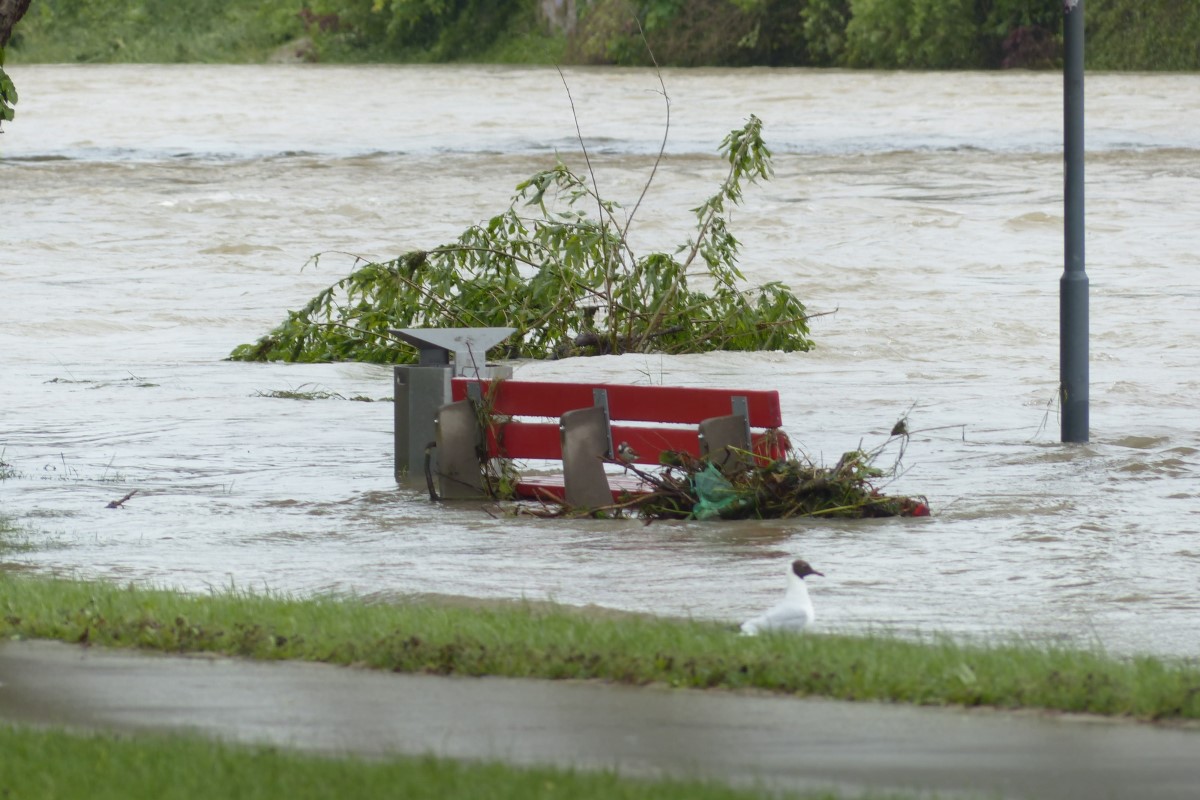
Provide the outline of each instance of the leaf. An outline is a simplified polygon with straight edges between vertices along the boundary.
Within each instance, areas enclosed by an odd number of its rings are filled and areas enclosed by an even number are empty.
[[[15,85],[0,65],[0,122],[14,120],[16,111],[13,107],[18,101],[18,94]],[[3,48],[0,48],[0,64],[3,64]]]

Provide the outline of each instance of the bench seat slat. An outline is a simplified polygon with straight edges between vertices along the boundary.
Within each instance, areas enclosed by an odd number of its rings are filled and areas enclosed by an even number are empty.
[[[505,380],[497,384],[467,378],[455,378],[452,382],[453,400],[466,398],[468,383],[479,383],[484,395],[497,394],[492,400],[492,413],[519,416],[531,416],[557,418],[567,411],[593,405],[593,389],[606,389],[611,419],[618,420],[688,424],[697,424],[706,419],[730,414],[732,396],[744,396],[747,400],[749,423],[752,427],[775,428],[783,426],[778,392],[774,390],[747,390],[590,383],[569,383]]]
[[[492,458],[498,457],[553,460],[561,459],[559,424],[546,422],[526,422],[514,420],[493,428],[488,437],[488,455]],[[633,463],[659,465],[661,451],[683,452],[695,457],[700,457],[699,437],[696,429],[651,427],[614,424],[611,427],[614,446],[626,443],[638,454]],[[752,438],[754,452],[780,459],[786,452],[790,442],[782,431],[775,431],[771,434],[754,434]],[[497,442],[497,430],[504,441]]]
[[[523,499],[563,503],[565,496],[565,487],[561,475],[534,475],[522,477],[516,488],[517,495]],[[637,496],[651,493],[656,488],[632,476],[609,474],[608,479],[611,494],[615,503],[627,495]]]
[[[497,442],[495,434],[489,436],[489,457],[504,456],[509,458],[559,460],[562,455],[558,423],[512,421],[499,426],[502,442]],[[659,464],[659,452],[666,450],[685,452],[699,457],[699,439],[696,429],[639,427],[615,424],[611,426],[613,445],[629,444],[638,455],[634,463]]]

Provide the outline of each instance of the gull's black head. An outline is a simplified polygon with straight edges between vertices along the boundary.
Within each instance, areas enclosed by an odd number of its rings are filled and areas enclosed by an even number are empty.
[[[792,570],[796,576],[802,579],[809,575],[816,575],[824,577],[822,573],[815,570],[811,566],[806,560],[798,559],[792,562]]]

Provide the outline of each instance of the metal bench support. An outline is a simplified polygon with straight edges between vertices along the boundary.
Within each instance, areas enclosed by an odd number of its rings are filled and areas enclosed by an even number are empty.
[[[704,420],[698,425],[701,456],[707,459],[727,474],[731,474],[745,467],[749,461],[747,454],[752,446],[746,397],[736,396],[732,398],[733,414]]]
[[[565,501],[568,506],[579,508],[597,508],[612,505],[612,496],[604,466],[604,459],[612,459],[612,441],[606,391],[597,388],[594,392],[595,406],[565,412],[560,418],[560,431]]]
[[[394,476],[397,482],[424,483],[423,471],[426,448],[436,440],[435,420],[439,409],[451,400],[451,377],[469,375],[486,380],[511,377],[511,367],[484,365],[487,351],[516,330],[512,328],[448,328],[444,329],[389,329],[390,334],[418,349],[419,363],[414,366],[401,365],[394,367]]]
[[[439,409],[450,398],[451,370],[447,367],[425,366],[396,366],[394,370],[394,475],[397,482],[409,481],[416,483],[424,483],[423,467],[425,450],[436,439],[435,420]]]
[[[433,472],[437,479],[440,497],[445,500],[466,499],[476,499],[486,495],[483,483],[482,458],[484,433],[473,400],[467,399],[443,406],[438,412],[436,422],[436,456]]]

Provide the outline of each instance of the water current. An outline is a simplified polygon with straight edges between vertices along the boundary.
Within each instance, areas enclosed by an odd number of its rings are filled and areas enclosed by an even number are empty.
[[[0,462],[0,513],[19,523],[31,548],[4,557],[26,569],[203,591],[215,587],[387,597],[422,593],[533,599],[735,621],[776,598],[788,559],[803,555],[827,576],[811,579],[821,629],[1035,639],[1195,658],[1200,648],[1200,76],[1095,74],[1088,77],[1088,271],[1091,281],[1091,443],[1058,443],[1058,284],[1063,265],[1061,76],[1048,73],[891,73],[773,70],[665,71],[670,119],[654,72],[614,69],[554,69],[475,67],[183,66],[12,66],[20,113],[0,137]],[[786,281],[810,306],[818,348],[807,354],[634,355],[514,365],[520,377],[779,388],[789,435],[817,461],[880,443],[905,413],[913,433],[891,491],[928,495],[934,514],[929,520],[652,523],[495,518],[477,506],[441,506],[392,480],[392,404],[348,399],[391,397],[390,370],[368,365],[239,364],[222,360],[351,268],[349,255],[304,265],[315,252],[346,252],[384,258],[441,243],[505,207],[516,182],[560,158],[581,167],[576,115],[602,192],[632,207],[668,130],[664,158],[633,228],[635,247],[669,247],[689,237],[693,209],[721,180],[718,141],[753,112],[775,154],[776,177],[750,190],[732,222],[750,282]],[[262,396],[283,389],[319,389],[347,399],[301,401]],[[105,506],[136,489],[122,509]]]

